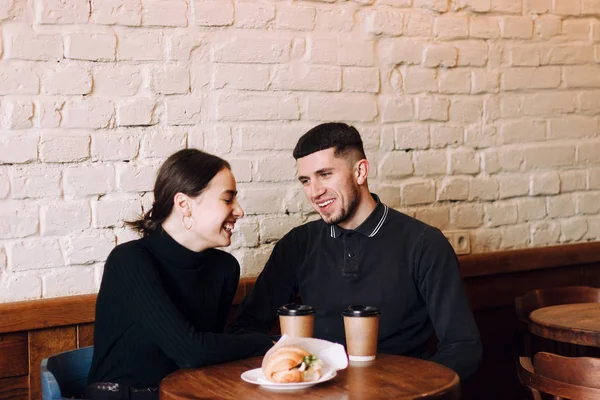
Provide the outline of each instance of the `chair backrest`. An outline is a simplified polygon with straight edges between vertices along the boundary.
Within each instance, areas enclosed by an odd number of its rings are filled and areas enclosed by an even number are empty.
[[[600,399],[600,359],[585,357],[570,358],[548,353],[542,352],[535,355],[533,365],[529,357],[521,357],[518,369],[519,380],[531,390],[535,400],[541,400],[540,392],[552,395],[557,399],[568,399],[587,400]]]
[[[520,320],[526,323],[529,323],[529,314],[535,310],[540,308],[563,304],[586,303],[595,303],[600,302],[600,288],[596,288],[583,286],[571,286],[569,287],[560,287],[544,289],[539,289],[531,291],[515,299],[515,306],[517,314]]]
[[[90,346],[74,350],[63,352],[44,359],[41,364],[42,400],[51,400],[71,398],[82,398],[86,386],[88,374],[90,369],[93,355],[93,346]]]

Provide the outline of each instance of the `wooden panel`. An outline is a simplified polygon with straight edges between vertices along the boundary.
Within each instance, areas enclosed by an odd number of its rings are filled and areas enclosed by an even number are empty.
[[[93,345],[94,326],[94,323],[78,325],[77,330],[77,344],[78,348],[85,347]]]
[[[31,399],[41,399],[40,365],[43,359],[60,352],[77,348],[77,333],[76,326],[70,326],[31,331],[29,335],[30,361],[30,385]]]
[[[23,375],[27,375],[29,371],[28,366],[28,337],[27,332],[18,332],[20,333],[15,333],[0,335],[0,378],[13,377]]]
[[[95,307],[96,295],[82,295],[30,301],[17,302],[0,304],[0,333],[39,329],[43,328],[78,324],[83,323],[93,322],[95,318]]]
[[[26,375],[24,376],[0,379],[0,399],[7,400],[29,400],[29,377]],[[41,394],[39,398],[37,399],[41,398]]]

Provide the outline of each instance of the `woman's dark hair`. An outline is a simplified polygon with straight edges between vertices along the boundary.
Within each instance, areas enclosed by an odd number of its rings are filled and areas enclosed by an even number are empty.
[[[358,131],[352,126],[343,123],[335,122],[325,123],[316,126],[301,136],[296,145],[293,152],[293,156],[296,160],[319,151],[331,148],[335,149],[334,153],[336,157],[345,157],[351,154],[354,154],[361,158],[366,158],[361,137]]]
[[[172,154],[159,169],[153,192],[154,196],[154,201],[151,209],[138,219],[134,221],[125,221],[126,225],[144,236],[151,234],[171,214],[174,204],[174,195],[179,192],[191,197],[196,197],[202,193],[216,174],[225,168],[231,169],[230,164],[219,157],[196,149],[185,149]]]

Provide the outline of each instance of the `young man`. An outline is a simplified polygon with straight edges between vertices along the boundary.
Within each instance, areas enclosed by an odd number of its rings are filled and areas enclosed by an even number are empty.
[[[299,139],[293,154],[297,161],[298,177],[310,202],[323,219],[294,228],[277,243],[253,290],[242,303],[229,329],[233,333],[253,331],[268,332],[277,320],[276,310],[299,295],[303,303],[313,306],[317,311],[313,337],[344,343],[345,337],[341,310],[352,304],[376,306],[381,310],[378,343],[378,352],[426,358],[452,368],[464,379],[475,371],[480,361],[482,350],[478,331],[464,291],[456,256],[451,246],[439,230],[388,207],[369,191],[367,180],[369,169],[360,135],[355,128],[342,123],[324,123],[310,130]],[[437,352],[430,358],[426,346],[434,331],[438,339]]]

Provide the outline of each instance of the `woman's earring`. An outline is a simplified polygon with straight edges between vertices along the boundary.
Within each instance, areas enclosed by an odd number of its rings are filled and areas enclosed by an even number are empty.
[[[190,216],[191,223],[190,223],[189,227],[187,226],[185,220],[186,222],[186,215],[182,215],[182,222],[183,226],[186,230],[190,230],[192,228],[193,224],[193,218]]]

